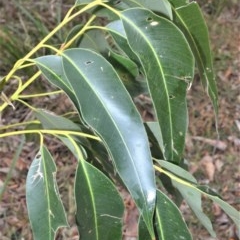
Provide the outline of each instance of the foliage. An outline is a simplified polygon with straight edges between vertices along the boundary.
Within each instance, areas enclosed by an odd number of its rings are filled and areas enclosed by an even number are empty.
[[[160,178],[167,191],[174,189],[179,202],[179,192],[212,236],[216,236],[211,223],[202,210],[201,195],[205,195],[220,205],[233,221],[239,226],[238,212],[207,187],[199,185],[191,174],[184,169],[184,146],[188,123],[186,96],[191,87],[196,63],[204,87],[212,102],[217,116],[217,89],[213,73],[207,28],[200,10],[196,2],[174,0],[148,1],[132,1],[128,0],[118,1],[77,1],[66,15],[62,22],[22,59],[18,60],[10,72],[0,81],[0,88],[3,102],[0,108],[1,113],[8,105],[14,107],[16,100],[31,109],[36,120],[29,122],[3,126],[1,130],[0,137],[38,134],[40,141],[39,151],[32,162],[27,176],[26,191],[28,212],[35,239],[54,239],[58,227],[68,226],[66,215],[57,186],[55,162],[44,141],[47,133],[57,138],[70,150],[77,160],[78,164],[75,181],[76,219],[80,236],[84,239],[122,239],[122,230],[124,205],[116,186],[120,185],[126,187],[137,206],[140,214],[139,223],[139,239],[191,239],[191,235],[176,204],[157,186],[156,179]],[[75,111],[73,120],[71,112],[66,112],[63,117],[28,104],[28,99],[64,93],[71,101]],[[141,94],[150,95],[156,117],[153,122],[144,122],[134,103],[134,99]],[[79,16],[87,13],[88,19],[86,23],[74,26],[59,49],[46,43]],[[60,90],[50,92],[36,93],[29,95],[23,94],[40,75],[44,76],[48,81]],[[15,72],[38,66],[39,71],[24,82]],[[5,86],[11,83],[12,78],[18,80],[18,89],[8,97],[4,92]],[[39,57],[37,52],[45,48],[56,54]],[[25,126],[24,130],[15,131],[14,128]],[[174,234],[168,229],[174,229]],[[34,122],[34,129],[30,128]]]

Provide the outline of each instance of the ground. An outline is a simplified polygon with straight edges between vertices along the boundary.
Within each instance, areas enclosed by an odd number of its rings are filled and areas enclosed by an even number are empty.
[[[207,184],[220,193],[223,199],[239,210],[240,206],[240,158],[240,67],[240,5],[235,1],[206,1],[199,1],[204,11],[204,15],[207,20],[212,45],[214,65],[219,93],[219,114],[217,118],[218,124],[219,140],[217,141],[216,121],[210,101],[204,92],[197,76],[188,95],[189,117],[189,130],[186,142],[186,158],[189,162],[190,170],[200,183]],[[24,151],[17,160],[8,183],[7,188],[2,197],[0,205],[0,239],[4,240],[11,239],[32,239],[27,214],[25,198],[25,181],[29,165],[37,150],[37,145],[30,139],[24,147]],[[57,161],[58,169],[58,182],[65,207],[69,213],[69,221],[74,222],[74,211],[72,195],[73,191],[73,178],[74,160],[69,158],[58,142],[52,141],[50,147],[56,156],[61,155],[61,161]],[[204,210],[212,221],[219,240],[237,240],[236,230],[233,224],[220,208],[206,199],[202,199]],[[14,153],[18,146],[20,141],[17,136],[0,141],[0,187],[2,187],[14,162]],[[182,204],[181,209],[195,240],[212,240],[206,230],[202,227],[186,205]],[[9,18],[21,21],[21,16],[18,12],[19,8],[12,6],[11,1],[3,1],[0,5],[0,31],[13,22]],[[0,128],[5,123],[29,120],[29,111],[17,107],[16,112],[10,108],[2,115]],[[6,53],[4,46],[0,44],[0,76],[5,74],[14,60],[12,53]],[[126,196],[126,206],[134,211],[128,224],[133,226],[133,230],[129,230],[127,239],[135,239],[134,224],[134,218],[137,214],[130,199]],[[57,103],[66,99],[56,100],[49,99],[39,105],[61,112]],[[76,229],[72,227],[69,231],[64,229],[57,239],[76,239]],[[22,21],[16,28],[10,28],[11,39],[18,38],[24,25]],[[20,51],[16,51],[16,57],[21,56],[23,47],[16,40],[11,47],[14,48],[15,43]],[[51,20],[56,18],[53,17],[54,9],[47,13]],[[67,100],[60,108],[69,107]],[[44,5],[39,5],[44,9]]]

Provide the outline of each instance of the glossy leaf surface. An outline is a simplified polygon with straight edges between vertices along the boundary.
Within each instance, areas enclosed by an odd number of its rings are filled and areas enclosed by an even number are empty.
[[[213,104],[216,113],[218,109],[218,96],[216,83],[212,63],[212,59],[207,26],[206,24],[200,8],[196,2],[193,2],[189,4],[180,8],[174,9],[175,20],[174,20],[179,27],[185,35],[189,43],[194,54],[199,71],[200,76],[204,87],[210,98]]]
[[[186,103],[186,93],[188,85],[193,77],[194,65],[194,60],[190,49],[183,35],[176,26],[164,18],[157,16],[151,12],[143,9],[131,9],[122,12],[121,16],[129,44],[133,50],[138,56],[142,63],[147,79],[150,92],[157,115],[162,134],[164,149],[163,149],[166,160],[178,163],[182,157],[184,146],[184,141],[188,123],[188,119]]]
[[[87,124],[98,133],[103,140],[115,164],[117,170],[123,181],[135,200],[146,221],[150,231],[152,227],[152,219],[155,203],[155,196],[156,192],[155,187],[154,175],[148,141],[144,126],[138,113],[131,99],[113,68],[103,57],[89,50],[79,49],[72,49],[64,52],[63,59],[63,64],[64,72],[78,102],[76,107],[81,110],[82,117]],[[41,58],[41,65],[45,60]],[[48,58],[46,64],[50,63]]]
[[[184,221],[180,211],[177,207],[166,195],[159,191],[157,191],[157,200],[155,218],[155,225],[158,237],[159,240],[169,240],[167,239],[176,240],[180,240],[178,239],[187,240],[191,240],[192,238],[190,233]]]
[[[192,238],[190,233],[180,211],[176,205],[164,194],[161,191],[157,190],[157,200],[156,207],[153,224],[154,224],[155,228],[156,235],[158,240],[180,240],[178,239],[187,240],[191,240]],[[139,239],[150,239],[149,235],[147,231],[144,223],[140,217],[139,228]]]
[[[88,163],[82,160],[78,165],[75,183],[75,191],[77,210],[76,215],[76,219],[81,239],[92,240],[103,240],[114,239],[118,240],[122,239],[122,220],[124,208],[122,200],[113,184],[105,175]]]
[[[31,164],[27,177],[26,188],[26,193],[28,212],[29,216],[34,237],[35,240],[40,240],[44,239],[49,240],[54,240],[55,235],[58,228],[62,226],[68,226],[67,220],[65,215],[65,211],[59,194],[57,185],[56,180],[56,167],[54,162],[48,150],[44,147],[42,147]]]
[[[63,57],[63,65],[65,73],[74,90],[76,96],[79,102],[82,115],[86,123],[98,133],[105,143],[114,162],[117,170],[123,181],[132,195],[143,215],[145,221],[149,224],[148,227],[152,227],[151,223],[155,201],[155,190],[154,175],[147,137],[142,121],[130,97],[127,93],[115,71],[109,63],[101,56],[91,51],[82,49],[65,50]]]

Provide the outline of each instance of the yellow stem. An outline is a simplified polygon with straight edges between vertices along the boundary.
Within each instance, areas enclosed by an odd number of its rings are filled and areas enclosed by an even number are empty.
[[[44,43],[46,42],[57,32],[65,25],[75,18],[77,16],[84,12],[101,3],[102,2],[98,0],[88,4],[80,10],[71,16],[70,15],[73,10],[74,7],[69,10],[70,12],[71,13],[67,13],[66,16],[61,23],[57,26],[45,37],[38,43],[36,47],[31,50],[25,57],[17,61],[12,69],[8,74],[6,77],[6,82],[8,81],[15,72],[16,71],[20,68],[23,63],[28,59],[41,48]]]
[[[12,124],[5,126],[0,127],[0,130],[3,130],[12,128],[19,127],[30,124],[40,124],[40,121],[36,120],[32,120],[34,121],[27,121],[25,122]]]
[[[37,133],[40,134],[44,134],[59,135],[67,135],[65,136],[72,135],[77,136],[84,137],[92,139],[99,141],[101,141],[101,139],[99,137],[92,135],[80,132],[65,130],[55,130],[42,129],[38,130],[22,130],[10,132],[0,134],[0,138],[14,136],[14,135],[31,134]]]
[[[42,93],[34,94],[24,95],[20,95],[17,97],[23,99],[32,98],[41,97],[53,95],[59,94],[63,93],[63,90],[59,90],[57,91]]]

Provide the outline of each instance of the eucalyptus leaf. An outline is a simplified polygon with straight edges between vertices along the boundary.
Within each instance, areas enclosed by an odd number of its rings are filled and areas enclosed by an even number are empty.
[[[147,0],[149,1],[143,0],[136,0],[138,1],[130,0],[111,0],[113,1],[109,1],[112,5],[113,7],[118,9],[121,10],[125,10],[130,8],[139,7],[148,9],[153,11],[164,15],[170,19],[172,20],[172,10],[169,1],[165,0],[157,0],[159,1],[153,0]]]
[[[34,59],[38,67],[46,78],[48,80],[54,85],[61,89],[68,95],[70,99],[74,104],[77,108],[77,100],[75,95],[74,95],[70,85],[63,71],[62,64],[62,60],[60,56],[50,55],[46,56],[45,56]]]
[[[155,213],[153,223],[155,227],[155,232],[158,240],[180,240],[178,239],[185,240],[189,240],[193,239],[189,231],[180,211],[176,205],[164,194],[161,191],[157,190],[157,200]],[[139,225],[139,240],[145,240],[150,239],[150,238],[145,225],[140,216]]]
[[[208,218],[202,211],[201,194],[205,195],[220,206],[239,228],[240,224],[240,213],[235,209],[227,203],[222,200],[216,193],[211,190],[206,190],[206,187],[201,186],[197,185],[196,179],[188,172],[180,167],[166,161],[158,160],[157,162],[164,168],[169,170],[172,174],[168,175],[171,179],[173,184],[180,192],[184,198],[196,215],[201,222],[206,228],[212,236],[215,236],[215,232],[213,231],[211,222]]]
[[[64,226],[68,226],[64,208],[61,200],[56,181],[56,167],[52,157],[46,147],[42,146],[39,152],[31,164],[27,177],[26,186],[26,197],[28,212],[33,233],[34,239],[39,240],[45,239],[54,240],[56,234],[57,228]]]
[[[110,64],[100,55],[90,50],[78,49],[71,49],[64,52],[62,56],[62,63],[59,67],[63,66],[63,70],[57,70],[57,72],[65,70],[63,75],[67,77],[59,81],[67,81],[71,86],[74,96],[77,100],[77,104],[76,108],[80,110],[85,123],[91,127],[102,139],[110,154],[118,172],[124,183],[130,192],[143,216],[151,235],[153,235],[152,220],[155,204],[155,196],[156,192],[153,167],[146,132],[140,116],[131,99],[118,76]],[[45,69],[48,69],[48,58],[44,66],[44,60],[42,57],[41,62]],[[55,74],[50,75],[55,77]]]
[[[200,76],[204,87],[212,102],[216,113],[218,112],[218,96],[216,83],[214,74],[209,38],[207,26],[206,24],[200,8],[196,1],[189,4],[180,8],[174,9],[174,21],[183,32],[188,41],[189,44],[194,54],[199,71]]]
[[[155,218],[155,228],[157,232],[158,238],[160,240],[167,240],[171,239],[172,240],[191,240],[192,238],[190,233],[178,207],[164,194],[160,191],[157,191],[157,200]]]
[[[153,232],[151,223],[155,204],[155,190],[154,174],[152,166],[152,162],[146,133],[139,114],[131,99],[115,71],[109,63],[100,55],[89,50],[81,49],[66,50],[63,54],[63,67],[68,80],[71,84],[80,105],[81,112],[84,119],[87,124],[96,131],[103,140],[116,166],[117,171],[136,202],[137,205],[142,213],[150,232]]]
[[[102,30],[96,29],[92,29],[87,31],[86,31],[81,38],[78,47],[83,48],[85,48],[93,50],[99,53],[106,53],[109,46],[107,41],[106,38],[105,34]]]
[[[76,215],[76,219],[81,239],[97,240],[122,239],[122,218],[124,209],[123,202],[120,196],[112,182],[101,172],[85,161],[83,160],[79,160],[75,182],[75,191],[77,210]]]
[[[187,42],[180,30],[171,22],[164,18],[158,16],[147,10],[137,8],[127,10],[122,12],[121,16],[128,41],[132,49],[141,61],[146,75],[150,93],[152,98],[162,134],[164,149],[164,153],[166,160],[178,163],[181,161],[183,152],[188,121],[186,101],[186,94],[187,88],[193,78],[194,66],[194,58]]]

